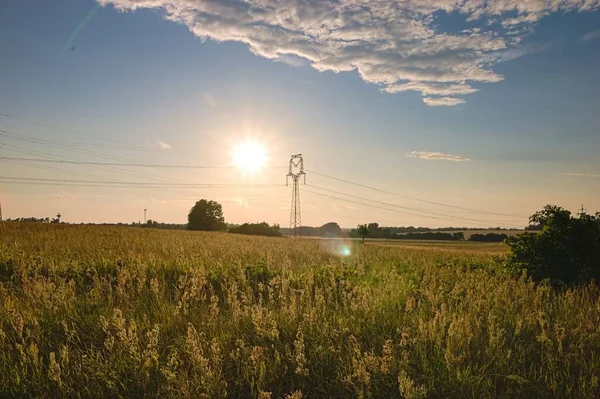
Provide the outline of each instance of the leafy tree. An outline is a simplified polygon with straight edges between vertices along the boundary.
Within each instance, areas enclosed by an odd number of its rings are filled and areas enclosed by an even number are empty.
[[[329,237],[340,237],[343,233],[341,227],[335,222],[329,222],[319,227],[319,234],[320,236]]]
[[[367,225],[368,230],[370,235],[375,238],[376,237],[380,237],[380,228],[378,223],[376,222],[372,222]]]
[[[454,239],[454,240],[459,241],[463,241],[465,240],[464,233],[462,232],[455,232],[457,233],[453,233],[452,235]]]
[[[535,281],[549,279],[554,282],[561,282],[568,285],[584,283],[594,279],[600,282],[600,214],[592,215],[584,214],[574,218],[569,211],[555,205],[548,205],[530,217],[530,225],[541,225],[541,230],[538,234],[526,233],[508,238],[507,243],[511,250],[508,261],[511,267],[526,270]]]
[[[276,237],[281,237],[280,227],[278,224],[274,224],[271,226],[265,222],[260,223],[245,223],[240,226],[234,227],[228,230],[232,233],[251,235],[256,235]]]
[[[222,206],[218,203],[211,200],[202,199],[197,201],[188,214],[188,222],[187,229],[190,230],[217,231],[225,230],[226,226],[223,215]]]
[[[357,225],[357,232],[362,238],[362,243],[364,243],[366,236],[369,235],[370,232],[369,227],[367,224]]]
[[[503,242],[509,237],[505,234],[501,233],[502,234],[494,233],[489,233],[487,234],[472,234],[469,239],[469,241],[490,242]]]

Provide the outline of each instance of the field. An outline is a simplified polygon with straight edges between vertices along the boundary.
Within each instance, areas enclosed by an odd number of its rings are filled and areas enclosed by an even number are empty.
[[[326,240],[251,237],[227,234],[110,227],[2,223],[0,227],[0,397],[15,397],[306,398],[493,398],[514,397],[543,398],[600,397],[600,292],[592,286],[559,292],[505,272],[501,262],[505,248],[499,244],[400,242],[338,242]]]

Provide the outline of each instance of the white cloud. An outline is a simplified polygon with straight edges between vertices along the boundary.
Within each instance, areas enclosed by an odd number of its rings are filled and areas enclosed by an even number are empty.
[[[450,106],[463,103],[464,99],[447,96],[462,96],[476,92],[472,84],[500,82],[504,77],[493,70],[495,65],[522,56],[526,52],[520,44],[524,37],[533,33],[533,28],[538,21],[551,13],[592,11],[600,8],[600,0],[406,0],[402,1],[390,0],[369,1],[351,0],[326,1],[262,0],[96,0],[102,5],[110,4],[123,11],[145,8],[161,10],[166,19],[184,24],[197,36],[204,40],[245,43],[254,54],[273,60],[300,65],[301,61],[320,71],[342,72],[355,70],[365,82],[379,85],[385,92],[417,91],[425,97],[425,104]],[[437,17],[445,13],[462,16],[464,27],[446,32]],[[474,22],[479,22],[482,28],[471,28]]]
[[[397,85],[391,85],[384,88],[383,90],[390,93],[395,93],[405,91],[415,91],[420,92],[424,95],[431,96],[429,95],[439,96],[462,95],[474,93],[478,90],[465,83],[447,85],[417,82],[408,83]]]
[[[214,108],[216,105],[216,101],[213,96],[210,92],[203,92],[202,95],[205,100],[211,108]]]
[[[155,142],[160,148],[165,149],[172,149],[172,146],[168,144],[165,142],[159,140]]]
[[[575,173],[571,172],[569,173],[563,173],[564,176],[581,177],[596,178],[600,178],[600,174],[582,173]]]
[[[281,62],[294,67],[299,67],[308,66],[309,64],[308,60],[305,58],[292,54],[283,54],[275,58],[274,61]]]
[[[243,198],[237,197],[233,199],[235,204],[239,205],[240,206],[248,208],[249,207],[249,203]]]
[[[454,106],[465,103],[465,100],[460,98],[450,97],[423,97],[423,101],[426,105],[433,106]]]
[[[584,35],[579,39],[582,41],[587,41],[600,38],[600,29],[588,33]]]
[[[470,158],[462,156],[450,154],[439,152],[413,151],[406,153],[406,157],[411,158],[417,158],[427,160],[441,160],[457,162],[463,162],[470,161]]]

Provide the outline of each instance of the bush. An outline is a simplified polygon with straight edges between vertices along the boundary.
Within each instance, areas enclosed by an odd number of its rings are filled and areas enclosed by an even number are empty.
[[[239,226],[230,229],[231,234],[232,233],[250,235],[270,236],[275,237],[281,237],[280,226],[276,224],[272,226],[265,222],[261,223],[245,223]]]
[[[511,250],[508,261],[509,265],[513,268],[526,270],[535,282],[548,279],[554,282],[561,282],[567,285],[581,284],[593,280],[600,281],[600,214],[592,215],[583,214],[578,217],[573,217],[569,211],[557,206],[548,205],[542,210],[530,217],[530,223],[542,226],[538,234],[526,233],[510,238],[506,241]]]
[[[469,239],[469,241],[490,242],[504,242],[508,237],[506,234],[502,233],[501,234],[497,233],[489,233],[487,234],[472,234]]]
[[[190,210],[188,216],[188,222],[187,229],[190,230],[215,231],[221,231],[226,229],[226,225],[224,219],[221,204],[211,200],[201,199],[195,203],[195,204]]]

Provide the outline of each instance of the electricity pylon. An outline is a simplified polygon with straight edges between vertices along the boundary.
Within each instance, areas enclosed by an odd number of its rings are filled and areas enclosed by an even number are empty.
[[[289,172],[286,176],[286,187],[288,184],[288,178],[291,177],[293,181],[293,187],[290,217],[290,227],[292,236],[301,236],[301,214],[299,190],[299,183],[300,177],[304,176],[304,185],[306,182],[306,174],[303,168],[303,161],[302,154],[298,154],[296,155],[292,155],[289,164]]]

